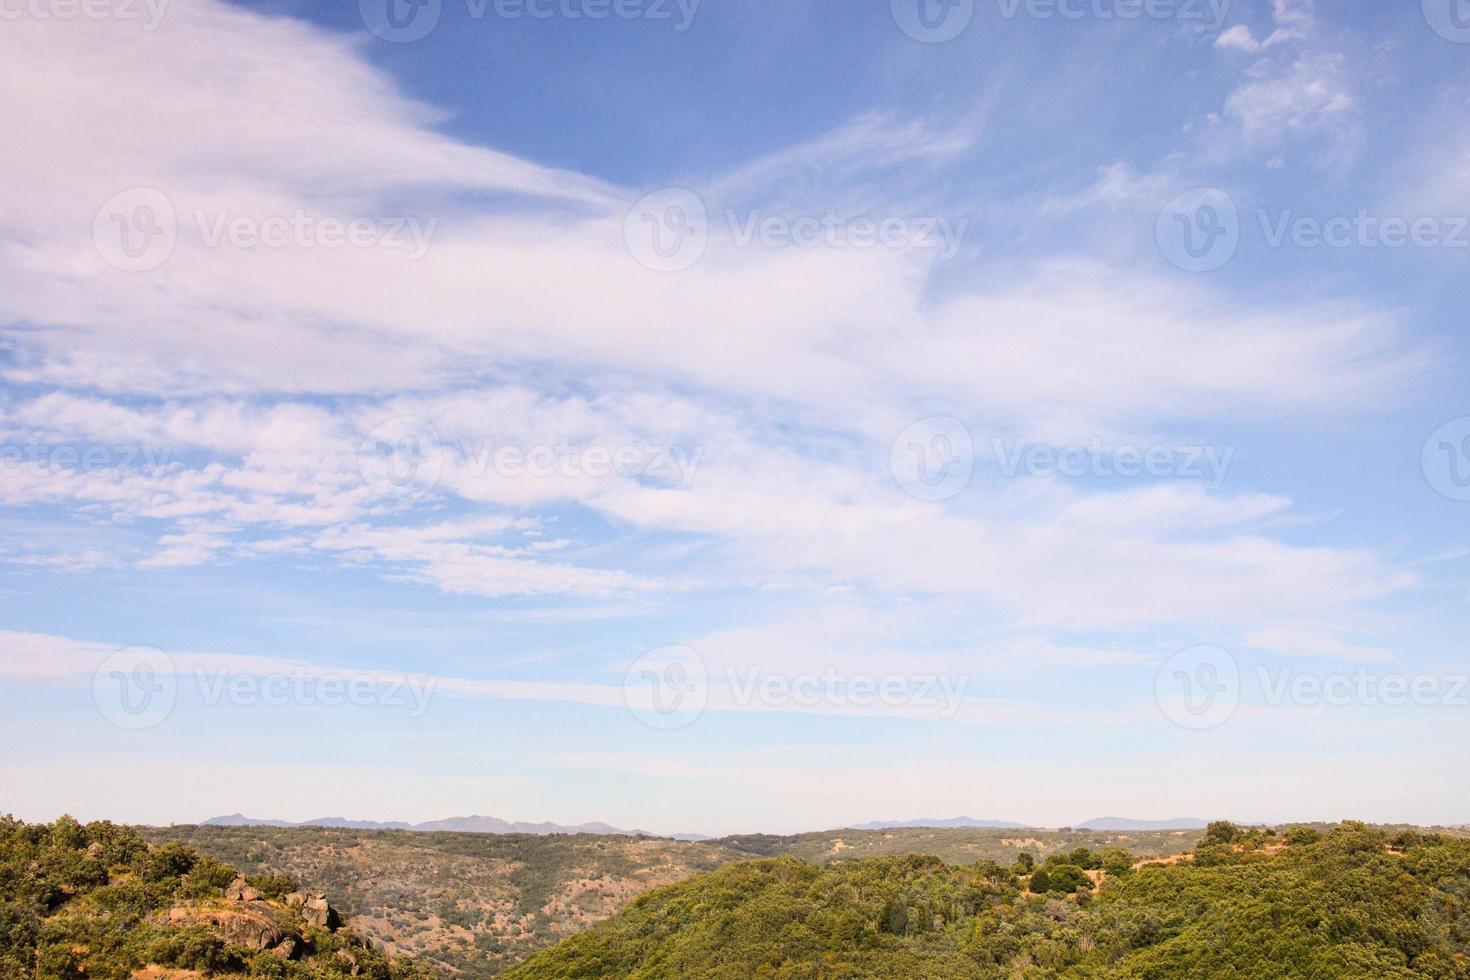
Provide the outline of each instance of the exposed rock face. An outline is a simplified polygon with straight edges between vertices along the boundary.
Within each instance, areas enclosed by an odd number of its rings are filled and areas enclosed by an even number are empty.
[[[306,948],[301,936],[291,931],[280,917],[283,911],[269,902],[255,889],[249,886],[242,875],[225,889],[225,904],[211,903],[177,907],[168,912],[167,919],[172,924],[212,924],[228,940],[259,951],[269,950],[284,959],[295,959]],[[300,909],[307,922],[323,928],[336,929],[341,923],[340,916],[327,902],[324,894],[297,892],[286,897],[287,905]]]
[[[286,903],[292,907],[300,908],[306,921],[312,925],[331,930],[337,929],[341,924],[340,915],[328,902],[324,893],[294,892],[286,896]]]
[[[245,878],[241,876],[234,881],[226,890],[226,897],[234,901],[249,902],[260,901],[263,897],[258,891],[248,885]]]
[[[279,946],[288,939],[288,934],[266,908],[241,907],[237,908],[177,907],[168,912],[168,921],[172,924],[213,924],[227,940],[261,951]]]

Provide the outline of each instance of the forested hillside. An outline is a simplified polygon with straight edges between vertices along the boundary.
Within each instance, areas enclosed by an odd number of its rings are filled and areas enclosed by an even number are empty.
[[[0,816],[0,977],[10,980],[129,980],[136,978],[258,977],[273,980],[322,980],[352,976],[375,980],[426,980],[435,974],[403,959],[393,960],[342,926],[337,913],[320,893],[300,890],[296,881],[280,876],[242,878],[234,868],[176,843],[150,846],[135,831],[103,822],[82,825],[68,817],[47,825],[29,825]]]
[[[240,849],[250,875],[178,841],[147,840],[133,829],[64,819],[42,826],[0,817],[0,976],[44,980],[239,977],[309,980],[353,976],[390,980],[497,974],[564,930],[570,937],[509,970],[511,978],[1008,978],[1424,977],[1470,979],[1470,842],[1463,837],[1373,828],[1357,823],[1276,831],[1213,823],[1189,855],[1156,856],[1161,838],[1147,838],[1147,855],[1120,846],[1121,835],[1093,835],[1091,848],[1070,831],[999,837],[982,846],[971,831],[853,832],[686,843],[657,840],[293,830],[219,833],[214,850]],[[360,935],[362,921],[415,938],[417,925],[449,943],[411,961]],[[849,853],[910,846],[937,834],[947,853],[992,845],[1010,856],[960,863],[932,855],[845,856]],[[328,898],[389,894],[396,905],[344,928]],[[479,938],[522,921],[547,924],[560,906],[559,930],[513,932],[520,941],[491,949]],[[329,878],[304,890],[293,876],[262,870],[260,864],[309,864]],[[794,856],[752,857],[782,850],[816,854],[820,863]],[[517,918],[480,917],[507,902]],[[660,877],[682,879],[646,892]],[[280,835],[264,852],[262,837]]]
[[[154,841],[178,840],[255,874],[287,873],[324,890],[353,917],[354,927],[383,947],[471,980],[485,978],[607,917],[644,892],[751,855],[712,844],[623,836],[428,833],[307,827],[294,828],[198,826],[143,830]]]
[[[387,950],[404,953],[470,980],[481,980],[607,918],[645,892],[733,862],[787,854],[819,864],[862,857],[927,854],[957,865],[992,859],[1009,865],[1022,851],[1042,858],[1084,846],[1099,850],[1120,845],[1143,857],[1176,854],[1192,847],[1200,831],[1122,832],[905,828],[879,831],[833,830],[788,836],[750,835],[696,842],[618,836],[439,833],[312,827],[179,826],[139,830],[153,842],[179,841],[253,874],[285,873],[328,892],[354,919],[354,928]]]
[[[1246,831],[1222,822],[1211,826],[1190,860],[1137,864],[1121,851],[1079,851],[1035,863],[952,865],[932,857],[862,859],[823,867],[789,857],[740,863],[645,895],[609,921],[540,954],[508,975],[519,980],[574,978],[1001,978],[1287,978],[1470,977],[1470,841],[1410,832],[1395,834],[1348,822],[1328,830]]]

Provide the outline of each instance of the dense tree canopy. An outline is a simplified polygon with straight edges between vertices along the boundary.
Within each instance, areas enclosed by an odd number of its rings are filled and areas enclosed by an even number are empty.
[[[509,974],[519,980],[595,977],[677,978],[906,978],[956,977],[1177,978],[1470,978],[1470,842],[1431,835],[1391,835],[1356,823],[1344,823],[1325,835],[1296,828],[1283,836],[1222,823],[1213,825],[1199,847],[1199,860],[1132,866],[1125,853],[1055,855],[1024,877],[998,865],[951,866],[933,858],[880,858],[819,867],[790,857],[736,864],[645,895],[612,919],[539,955]],[[1102,869],[1096,890],[1087,872]]]
[[[0,816],[0,978],[46,980],[126,980],[149,965],[197,971],[197,975],[303,980],[356,976],[372,980],[413,980],[431,975],[403,961],[393,962],[348,932],[310,925],[299,909],[278,901],[297,884],[281,875],[254,876],[242,883],[251,890],[252,902],[233,901],[225,894],[238,877],[236,869],[175,842],[152,847],[132,830],[101,821],[84,825],[66,816],[49,825],[30,825]],[[241,935],[249,930],[280,948],[271,951]]]
[[[1351,822],[1330,828],[1290,827],[1280,832],[1213,823],[1189,858],[1137,862],[1121,847],[1059,849],[1040,860],[950,864],[936,857],[885,855],[820,866],[789,856],[738,862],[642,896],[611,919],[544,952],[507,974],[519,980],[554,978],[945,978],[1196,978],[1470,978],[1470,841],[1414,831],[1392,833]],[[390,959],[349,932],[311,924],[287,899],[297,882],[276,873],[240,879],[233,867],[178,843],[149,844],[131,829],[64,818],[46,826],[0,818],[0,977],[33,980],[128,980],[147,965],[194,972],[148,976],[250,977],[303,980],[356,976],[376,980],[411,980],[431,976],[428,968]],[[223,927],[219,917],[260,913],[290,941],[267,949]]]

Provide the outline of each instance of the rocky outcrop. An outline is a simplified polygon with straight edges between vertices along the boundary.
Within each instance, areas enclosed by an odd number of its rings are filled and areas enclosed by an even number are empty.
[[[228,886],[225,893],[226,897],[232,901],[249,902],[261,901],[263,897],[258,891],[248,885],[245,878],[241,876]]]
[[[215,927],[226,940],[259,951],[269,951],[285,959],[298,959],[311,945],[290,923],[294,918],[286,908],[298,909],[303,919],[312,926],[335,931],[342,923],[341,916],[328,902],[324,893],[295,892],[285,897],[285,907],[269,901],[242,876],[233,881],[225,890],[224,901],[204,902],[176,907],[167,912],[167,922],[176,925],[206,924]]]
[[[341,916],[328,902],[325,893],[292,892],[286,896],[286,902],[289,906],[300,909],[303,916],[309,924],[330,930],[334,930],[341,926]]]
[[[175,907],[167,913],[167,922],[176,925],[210,924],[214,926],[226,940],[260,951],[270,950],[282,945],[289,937],[289,932],[280,924],[267,906],[252,907],[254,903],[235,907]]]

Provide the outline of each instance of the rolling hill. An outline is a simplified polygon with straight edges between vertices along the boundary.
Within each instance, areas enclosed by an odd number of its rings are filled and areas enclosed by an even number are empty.
[[[39,980],[190,980],[203,977],[257,977],[275,980],[327,980],[349,976],[380,980],[431,980],[436,975],[427,965],[388,955],[348,928],[324,895],[279,875],[244,877],[234,868],[174,842],[149,846],[134,830],[104,822],[83,825],[66,816],[46,825],[31,825],[0,816],[0,977]]]
[[[1042,858],[1082,847],[1123,846],[1144,857],[1175,854],[1191,847],[1199,833],[1100,833],[982,829],[897,828],[883,831],[837,830],[787,836],[749,835],[706,841],[588,835],[487,834],[256,825],[139,828],[153,842],[177,841],[253,873],[286,873],[325,891],[353,919],[355,928],[386,950],[411,955],[472,980],[487,977],[614,914],[643,893],[731,863],[763,857],[792,856],[817,865],[859,858],[930,854],[956,865],[991,859],[1009,864],[1024,850]]]
[[[823,867],[789,857],[736,864],[642,896],[613,918],[532,958],[507,974],[513,980],[740,978],[1112,978],[1470,978],[1470,841],[1409,833],[1395,837],[1359,824],[1342,824],[1325,835],[1304,827],[1284,837],[1214,824],[1190,860],[1088,871],[1065,860],[1035,869],[986,863],[958,867],[932,857],[870,858]]]

